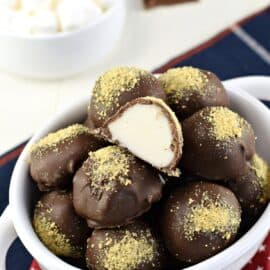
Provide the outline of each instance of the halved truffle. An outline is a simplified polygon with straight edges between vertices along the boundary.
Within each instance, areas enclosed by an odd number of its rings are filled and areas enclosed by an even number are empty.
[[[41,191],[47,191],[52,189],[66,187],[70,182],[71,184],[72,177],[76,170],[87,157],[89,151],[93,151],[105,145],[104,141],[94,136],[88,128],[79,124],[75,124],[68,127],[49,134],[32,146],[30,157],[30,171],[32,178],[36,181],[38,186]]]
[[[165,172],[170,175],[177,175],[178,173],[177,166],[181,157],[182,153],[183,140],[181,126],[174,113],[162,100],[152,97],[144,97],[142,98],[138,98],[128,103],[122,107],[110,118],[106,122],[101,130],[101,134],[110,141],[118,144],[123,147],[127,148],[131,153],[150,164],[154,167]]]
[[[115,229],[99,230],[95,230],[87,242],[86,261],[89,269],[98,270],[156,270],[163,269],[165,254],[164,249],[161,243],[154,234],[148,225],[137,220],[136,222],[128,226]]]
[[[180,67],[176,68],[170,69],[159,77],[167,95],[167,99],[168,103],[175,112],[179,120],[181,121],[198,111],[205,107],[210,106],[228,106],[229,102],[227,94],[221,82],[216,75],[211,72],[192,67]]]
[[[183,168],[195,175],[201,176],[210,180],[222,180],[235,178],[245,174],[247,167],[247,161],[250,160],[255,152],[255,139],[252,127],[241,117],[236,113],[224,107],[206,107],[185,120],[182,124],[184,141],[183,155],[181,161]]]
[[[135,218],[141,215],[150,209],[152,203],[158,201],[161,197],[163,184],[162,179],[158,171],[142,161],[136,158],[131,154],[125,150],[117,146],[109,146],[89,153],[89,158],[84,162],[82,167],[77,172],[74,177],[73,184],[73,202],[77,213],[87,220],[88,226],[92,228],[106,228],[115,227],[133,222]]]
[[[158,79],[150,73],[142,69],[131,67],[118,67],[110,70],[103,74],[97,81],[94,87],[88,111],[88,119],[85,124],[90,123],[90,126],[101,127],[107,119],[115,113],[119,108],[135,98],[147,96],[152,96],[166,100],[166,95]]]
[[[42,196],[35,207],[33,219],[33,226],[35,231],[40,239],[49,250],[58,256],[70,257],[75,259],[83,257],[85,250],[87,237],[90,235],[90,231],[85,221],[78,216],[75,213],[72,201],[72,194],[64,191],[53,191]]]
[[[240,226],[241,218],[241,208],[234,194],[228,189],[222,186],[213,183],[203,182],[200,181],[184,185],[172,191],[164,206],[162,218],[162,233],[165,244],[172,255],[178,260],[190,263],[196,263],[212,256],[227,247],[235,238]]]

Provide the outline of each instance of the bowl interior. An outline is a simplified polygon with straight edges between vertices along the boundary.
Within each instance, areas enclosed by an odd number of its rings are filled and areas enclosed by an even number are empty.
[[[86,110],[89,99],[87,95],[71,105],[67,106],[65,110],[61,111],[48,121],[35,135],[30,141],[19,158],[13,173],[10,190],[10,201],[12,218],[16,231],[27,249],[40,263],[48,269],[74,270],[78,269],[66,263],[51,253],[40,241],[33,230],[31,223],[31,215],[33,204],[39,193],[33,182],[29,176],[29,165],[28,163],[30,146],[42,137],[53,131],[73,123],[82,121],[86,115]],[[270,153],[269,149],[270,143],[270,126],[268,125],[270,118],[270,112],[263,104],[253,97],[244,92],[230,87],[227,89],[231,102],[231,108],[237,112],[250,122],[254,129],[257,137],[257,152],[265,158],[270,164]],[[252,245],[255,239],[265,236],[269,229],[270,207],[268,207],[263,215],[251,230],[230,247],[216,255],[188,269],[217,269],[220,264],[222,259],[225,267],[225,261],[231,260],[235,260],[250,247],[247,245]]]

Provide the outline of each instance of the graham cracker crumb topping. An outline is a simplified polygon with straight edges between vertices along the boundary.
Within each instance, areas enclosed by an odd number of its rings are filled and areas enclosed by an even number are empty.
[[[187,214],[184,221],[184,231],[185,237],[189,240],[193,240],[197,232],[198,233],[215,233],[219,235],[223,238],[229,240],[233,234],[237,232],[239,225],[241,221],[241,217],[238,212],[225,202],[218,198],[214,200],[208,197],[208,192],[204,192],[201,203],[192,205],[190,210]]]
[[[109,146],[98,150],[94,152],[89,153],[90,160],[90,164],[86,162],[83,166],[83,169],[89,178],[90,182],[90,186],[99,190],[103,189],[107,191],[112,190],[114,185],[113,181],[118,181],[121,185],[126,186],[131,185],[132,181],[129,177],[130,164],[135,161],[134,156],[129,153],[124,149],[117,146]]]
[[[156,249],[156,243],[151,234],[150,229],[142,230],[138,232],[131,232],[126,229],[124,236],[118,241],[113,240],[109,236],[106,241],[102,242],[100,248],[105,249],[104,253],[104,257],[102,258],[103,264],[105,269],[112,270],[133,270],[137,269],[139,265],[145,263],[149,263],[153,260]]]
[[[56,223],[52,221],[49,217],[45,216],[45,213],[41,213],[39,208],[43,208],[43,204],[39,201],[37,205],[37,209],[35,211],[33,220],[33,224],[35,231],[41,240],[52,252],[58,256],[65,256],[69,257],[78,258],[82,256],[82,247],[76,247],[72,244],[70,240],[65,234],[61,233]],[[46,209],[46,213],[51,213],[52,209]]]
[[[270,168],[266,162],[266,161],[261,158],[256,154],[252,157],[251,163],[251,167],[254,171],[258,179],[259,184],[262,190],[262,193],[260,198],[259,198],[261,203],[264,203],[270,200]]]
[[[242,136],[242,131],[244,127],[248,125],[246,121],[237,114],[227,108],[223,107],[211,107],[210,110],[209,116],[206,117],[208,122],[212,124],[213,127],[212,132],[214,137],[218,140],[226,140],[232,138],[238,138]]]
[[[91,134],[91,133],[90,129],[80,124],[75,124],[65,128],[64,128],[52,133],[49,133],[48,135],[41,139],[35,144],[30,149],[31,153],[35,153],[36,154],[41,153],[45,150],[50,149],[56,149],[58,152],[57,148],[58,144],[65,141],[71,141],[76,137],[79,135],[84,134]]]
[[[202,96],[204,93],[204,87],[208,81],[208,77],[203,72],[196,68],[187,66],[187,67],[176,68],[170,69],[165,73],[160,76],[160,80],[165,90],[168,95],[169,100],[175,103],[179,103],[180,99],[187,95],[188,95],[194,92],[199,92]]]
[[[139,81],[141,76],[148,73],[145,71],[137,68],[131,67],[119,67],[112,69],[107,72],[98,79],[95,85],[93,92],[93,97],[95,98],[95,102],[94,106],[100,119],[104,119],[112,108],[119,106],[119,98],[122,93],[130,91],[136,86]]]

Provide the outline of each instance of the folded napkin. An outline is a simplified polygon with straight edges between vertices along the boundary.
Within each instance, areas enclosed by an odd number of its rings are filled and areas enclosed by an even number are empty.
[[[223,80],[239,76],[254,75],[270,75],[270,43],[269,34],[270,8],[267,9],[241,21],[220,33],[208,41],[189,51],[182,55],[176,57],[155,70],[156,73],[161,73],[172,67],[187,65],[195,66],[204,69],[212,70]],[[8,203],[8,192],[11,174],[17,159],[25,144],[25,142],[17,147],[0,157],[0,188],[1,192],[0,201],[0,215]],[[12,270],[17,269],[24,270],[38,270],[38,265],[25,249],[18,238],[10,248],[7,255],[6,262],[7,270]],[[270,234],[253,259],[243,270],[270,270]],[[270,107],[270,102],[265,102],[266,105]]]

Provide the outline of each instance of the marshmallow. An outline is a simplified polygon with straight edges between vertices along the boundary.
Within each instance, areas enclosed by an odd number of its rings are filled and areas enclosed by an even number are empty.
[[[54,1],[52,0],[21,0],[21,9],[27,12],[31,12],[42,8],[43,9],[51,9],[53,7]]]
[[[31,34],[36,35],[45,35],[54,34],[58,32],[58,25],[57,20],[55,16],[52,11],[46,10],[38,10],[33,17],[32,21],[31,30]]]
[[[47,35],[54,34],[61,31],[68,32],[75,30],[89,23],[94,20],[99,16],[102,15],[103,9],[102,3],[97,0],[0,0],[0,30],[3,32],[10,32],[34,35]]]
[[[101,9],[97,4],[92,1],[88,0],[63,0],[59,5],[57,11],[58,9],[58,13],[61,29],[63,31],[72,31],[80,27],[85,25],[94,20],[103,13]]]
[[[57,33],[58,29],[57,21],[56,18],[52,12],[47,10],[38,10],[38,11],[30,15],[26,12],[21,12],[17,15],[15,21],[14,19],[12,27],[14,32],[35,35],[46,35],[53,34]]]
[[[14,22],[16,12],[4,6],[1,6],[0,4],[0,28],[2,32],[7,32],[12,31],[11,27],[12,25],[13,20]]]
[[[17,9],[19,5],[19,0],[0,0],[0,6],[9,7],[7,8],[13,9]]]

